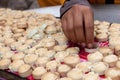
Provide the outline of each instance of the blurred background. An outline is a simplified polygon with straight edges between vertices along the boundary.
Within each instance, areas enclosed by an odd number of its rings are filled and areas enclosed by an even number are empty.
[[[0,7],[6,8],[10,8],[16,10],[29,10],[29,9],[36,12],[40,13],[44,13],[44,14],[46,13],[55,15],[56,17],[60,17],[60,13],[59,10],[60,12],[60,7],[62,6],[58,5],[60,6],[56,5],[58,6],[51,6],[47,7],[49,6],[43,7],[43,6],[38,4],[38,0],[0,0]],[[91,6],[93,7],[92,8],[94,12],[94,19],[100,20],[103,21],[103,20],[111,22],[115,22],[120,23],[120,4],[101,4],[97,5],[99,4],[95,4]],[[115,0],[119,2],[117,3],[120,3],[120,0]],[[46,1],[44,0],[40,0],[41,2],[44,1]],[[56,2],[58,2],[58,0],[54,0]],[[46,0],[47,1],[53,1],[51,0]],[[106,1],[110,1],[112,0],[108,0]],[[97,0],[99,1],[101,0]],[[40,6],[42,7],[39,7]]]
[[[0,7],[9,8],[19,10],[25,10],[30,9],[39,8],[39,6],[37,0],[0,0]]]

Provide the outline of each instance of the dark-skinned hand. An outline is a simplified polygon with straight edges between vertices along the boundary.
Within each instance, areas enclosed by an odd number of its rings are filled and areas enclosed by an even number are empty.
[[[92,48],[93,47],[94,39],[94,24],[93,13],[90,7],[83,5],[75,4],[77,5],[72,6],[72,8],[71,8],[62,16],[61,20],[62,24],[62,28],[67,38],[71,41],[75,43],[79,43],[78,44],[83,46],[84,47]]]

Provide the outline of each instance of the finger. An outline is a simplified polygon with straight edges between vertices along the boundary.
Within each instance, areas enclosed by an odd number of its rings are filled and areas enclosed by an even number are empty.
[[[67,33],[67,27],[66,20],[67,19],[63,18],[61,20],[62,25],[61,26],[66,37],[69,39],[69,35]]]
[[[80,11],[81,11],[78,7],[76,10],[76,14],[74,16],[74,22],[75,32],[77,39],[78,43],[82,45],[84,48],[85,46],[85,37],[83,25],[83,17],[81,16],[83,16]],[[74,14],[74,13],[73,12],[73,14]]]
[[[94,39],[94,24],[93,15],[92,11],[88,8],[87,10],[86,8],[84,12],[83,10],[84,14],[83,12],[84,18],[85,32],[85,36],[87,45],[90,49],[91,48],[93,47]]]
[[[73,22],[73,17],[72,13],[69,13],[67,19],[66,23],[67,21],[67,31],[68,29],[67,34],[69,34],[70,40],[73,42],[77,42],[77,41],[74,29]]]

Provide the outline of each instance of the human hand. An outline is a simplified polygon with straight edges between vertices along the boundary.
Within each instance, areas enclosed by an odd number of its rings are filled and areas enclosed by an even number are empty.
[[[62,16],[61,20],[62,24],[62,28],[67,38],[73,42],[77,43],[83,46],[84,47],[92,48],[93,47],[94,37],[94,26],[93,13],[90,7],[82,5],[77,4],[75,5],[71,8]]]

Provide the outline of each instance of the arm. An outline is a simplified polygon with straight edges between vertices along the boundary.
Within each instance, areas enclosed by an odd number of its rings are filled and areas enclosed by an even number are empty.
[[[84,47],[86,46],[90,48],[94,47],[93,46],[94,40],[94,29],[93,24],[94,22],[93,17],[93,13],[87,0],[67,0],[61,8],[60,10],[61,14],[61,18],[62,26],[64,32],[67,38],[73,42],[77,43]]]

